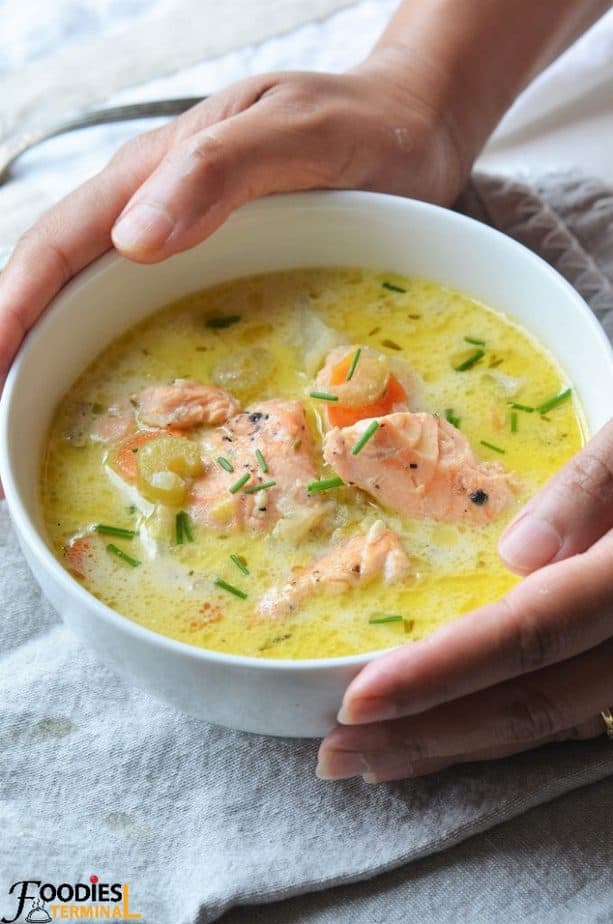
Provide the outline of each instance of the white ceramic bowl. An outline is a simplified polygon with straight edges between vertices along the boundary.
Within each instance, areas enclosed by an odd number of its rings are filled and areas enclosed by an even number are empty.
[[[432,278],[509,314],[546,344],[569,375],[584,410],[588,434],[602,426],[612,413],[613,355],[602,330],[578,294],[547,264],[507,237],[458,214],[411,200],[358,192],[329,192],[276,196],[242,208],[209,241],[160,265],[144,267],[110,254],[95,262],[63,290],[25,342],[6,384],[0,410],[0,474],[18,538],[35,577],[66,623],[122,674],[183,711],[226,726],[270,735],[322,736],[335,724],[335,716],[348,682],[373,655],[306,661],[265,660],[206,651],[163,637],[130,621],[95,599],[68,574],[53,555],[45,537],[38,495],[40,459],[53,411],[71,384],[93,357],[124,330],[162,306],[189,293],[227,279],[251,273],[314,266],[357,265]]]

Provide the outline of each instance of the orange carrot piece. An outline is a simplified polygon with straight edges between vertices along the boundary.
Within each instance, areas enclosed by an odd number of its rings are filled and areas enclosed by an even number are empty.
[[[407,402],[406,392],[396,377],[390,374],[385,390],[381,396],[371,404],[353,407],[345,406],[336,403],[327,407],[329,425],[336,427],[350,426],[362,419],[381,416],[391,413],[394,405]],[[346,379],[353,356],[349,355],[334,367],[331,374],[331,385],[342,384]]]

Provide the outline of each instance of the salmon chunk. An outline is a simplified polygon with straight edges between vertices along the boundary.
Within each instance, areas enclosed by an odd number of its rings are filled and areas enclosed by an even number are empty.
[[[240,410],[240,405],[232,395],[217,386],[205,385],[193,380],[177,379],[173,384],[151,386],[133,396],[140,421],[147,426],[166,428],[185,429],[203,425],[215,426],[223,423]]]
[[[318,526],[330,510],[329,502],[317,496],[309,496],[306,486],[316,478],[313,460],[313,442],[306,423],[304,408],[300,401],[276,399],[258,403],[231,418],[220,429],[202,434],[201,445],[207,472],[194,482],[191,493],[189,511],[195,522],[205,526],[235,530],[270,531],[276,526],[283,527],[284,535],[295,539]],[[250,489],[273,481],[273,485],[255,493]],[[235,487],[246,474],[249,478],[240,487]]]
[[[257,615],[262,618],[277,619],[291,614],[307,596],[320,590],[333,594],[340,594],[353,588],[366,586],[379,577],[387,584],[401,580],[411,573],[411,566],[407,555],[397,535],[378,519],[367,532],[352,536],[349,540],[329,550],[310,567],[294,570],[294,577],[286,584],[279,588],[273,588],[264,595],[257,609]]]
[[[372,421],[364,420],[350,427],[332,429],[324,438],[324,458],[343,479],[369,493],[381,504],[406,516],[479,525],[495,519],[514,502],[518,481],[498,463],[481,462],[477,460],[466,437],[447,421],[426,413],[402,412],[379,418],[379,428],[355,456],[350,452]]]
[[[415,391],[415,384],[409,368],[403,360],[391,357],[370,347],[356,344],[333,349],[328,355],[324,365],[318,374],[316,382],[319,389],[334,396],[337,400],[328,404],[326,408],[327,422],[330,426],[349,426],[362,419],[409,409],[409,396]]]

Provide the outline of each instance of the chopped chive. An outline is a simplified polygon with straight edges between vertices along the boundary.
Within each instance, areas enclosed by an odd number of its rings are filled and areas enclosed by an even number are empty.
[[[225,329],[237,323],[241,320],[241,316],[237,315],[228,315],[226,316],[222,316],[212,317],[205,320],[205,326],[212,329]]]
[[[344,482],[342,478],[337,476],[332,478],[315,481],[309,484],[307,489],[309,493],[316,493],[325,491],[334,488],[342,486]]]
[[[115,545],[111,543],[106,546],[107,551],[133,567],[140,566],[141,562],[135,558],[133,558]]]
[[[536,411],[541,414],[544,414],[548,412],[570,397],[573,389],[569,388],[563,392],[536,407]]]
[[[480,444],[492,450],[501,454],[505,454],[506,450],[495,445],[489,442],[484,440],[480,440]]]
[[[234,468],[227,458],[220,456],[216,460],[222,469],[230,473],[234,472]]]
[[[370,439],[374,436],[380,425],[377,420],[373,420],[366,429],[362,435],[354,445],[351,450],[351,454],[356,457]]]
[[[485,341],[483,340],[470,337],[463,337],[464,341],[472,345],[479,346],[485,346]]]
[[[457,429],[459,429],[460,422],[460,418],[454,415],[452,407],[445,410],[445,417],[447,421],[451,424]]]
[[[385,339],[381,341],[381,345],[382,345],[390,349],[393,349],[398,351],[402,351],[402,346],[390,339]]]
[[[268,466],[264,457],[262,453],[258,447],[255,452],[256,458],[259,464],[260,468],[263,473],[268,473]]]
[[[314,391],[309,393],[311,397],[321,400],[334,402],[339,400],[338,396],[327,393],[321,392],[316,392]]]
[[[96,532],[104,535],[108,535],[126,539],[132,539],[137,535],[136,531],[129,529],[103,524],[97,524],[94,528]]]
[[[338,395],[331,395],[324,391],[310,391],[309,394],[312,398],[317,398],[321,401],[338,401]]]
[[[475,351],[465,360],[459,365],[454,367],[454,370],[460,372],[469,370],[471,368],[478,362],[482,359],[485,354],[485,352],[481,349]]]
[[[407,290],[403,288],[386,281],[382,283],[382,287],[391,291],[401,293],[406,293]]]
[[[254,494],[266,489],[276,486],[277,482],[273,480],[259,484],[253,485],[245,489],[244,494]]]
[[[248,595],[247,593],[220,578],[215,578],[214,585],[242,599],[246,599]]]
[[[231,554],[230,557],[231,560],[241,572],[245,575],[249,575],[250,573],[249,569],[247,568],[245,559],[241,556],[236,554]]]
[[[230,493],[235,494],[249,481],[251,475],[248,471],[238,479],[229,489]]]
[[[183,522],[182,513],[177,513],[175,520],[175,531],[176,545],[183,545]]]
[[[194,543],[194,538],[190,523],[188,514],[184,510],[178,515],[181,517],[182,527],[183,534],[189,543]]]
[[[361,348],[358,348],[354,354],[346,377],[346,381],[350,381],[353,376],[359,360],[361,353]]]
[[[510,415],[510,429],[512,433],[518,432],[518,415],[516,411],[512,411]]]
[[[375,614],[368,619],[368,623],[372,625],[379,624],[403,622],[403,617],[399,614]]]
[[[531,406],[527,406],[522,404],[516,403],[511,403],[511,407],[516,410],[519,410],[525,412],[530,413],[534,412],[535,408]]]

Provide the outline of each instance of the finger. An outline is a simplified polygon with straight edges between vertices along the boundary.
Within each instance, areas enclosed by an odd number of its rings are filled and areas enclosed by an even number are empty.
[[[25,334],[59,290],[78,272],[112,246],[111,229],[127,203],[160,162],[169,147],[221,119],[230,117],[247,106],[271,85],[273,78],[265,76],[242,81],[195,107],[180,118],[156,130],[133,139],[124,146],[102,172],[84,184],[47,212],[20,241],[0,278],[0,390],[11,362]]]
[[[300,111],[297,98],[293,97],[291,83],[271,88],[247,109],[221,122],[203,129],[170,150],[159,166],[129,202],[113,230],[112,237],[116,248],[135,261],[154,262],[195,245],[214,231],[235,208],[252,199],[270,193],[332,185],[335,160],[339,157],[338,146],[328,144],[325,129],[313,130],[316,117],[307,109]],[[291,120],[287,116],[292,102]]]
[[[610,697],[610,678],[613,665],[613,639],[586,654],[527,676],[475,693],[416,716],[352,727],[338,727],[328,735],[320,747],[318,773],[323,778],[338,778],[366,774],[378,779],[402,778],[457,763],[504,756],[554,741],[603,735],[604,727],[598,714]]]
[[[0,390],[11,362],[25,334],[59,290],[79,271],[111,246],[110,231],[115,220],[127,200],[160,158],[164,140],[163,132],[153,133],[127,146],[110,165],[47,212],[20,241],[0,277]]]
[[[462,764],[504,759],[535,748],[539,748],[554,743],[570,740],[584,740],[602,735],[603,731],[602,721],[600,717],[577,727],[568,729],[537,742],[508,745],[498,745],[477,750],[469,754],[459,754],[443,759],[427,759],[412,763],[408,767],[392,757],[377,764],[376,769],[363,774],[364,781],[368,783],[378,783],[423,776]],[[333,777],[338,779],[347,777]]]
[[[613,563],[613,531],[596,544],[588,553],[547,567],[531,575],[502,599],[444,625],[427,638],[401,647],[370,662],[351,683],[345,694],[338,721],[348,724],[371,722],[417,713],[483,688],[571,657],[600,643],[611,636],[613,625],[613,589],[611,579]]]
[[[527,574],[549,563],[561,560],[584,551],[613,526],[613,421],[610,421],[529,503],[503,534],[499,543],[499,555],[510,569],[521,574]]]

